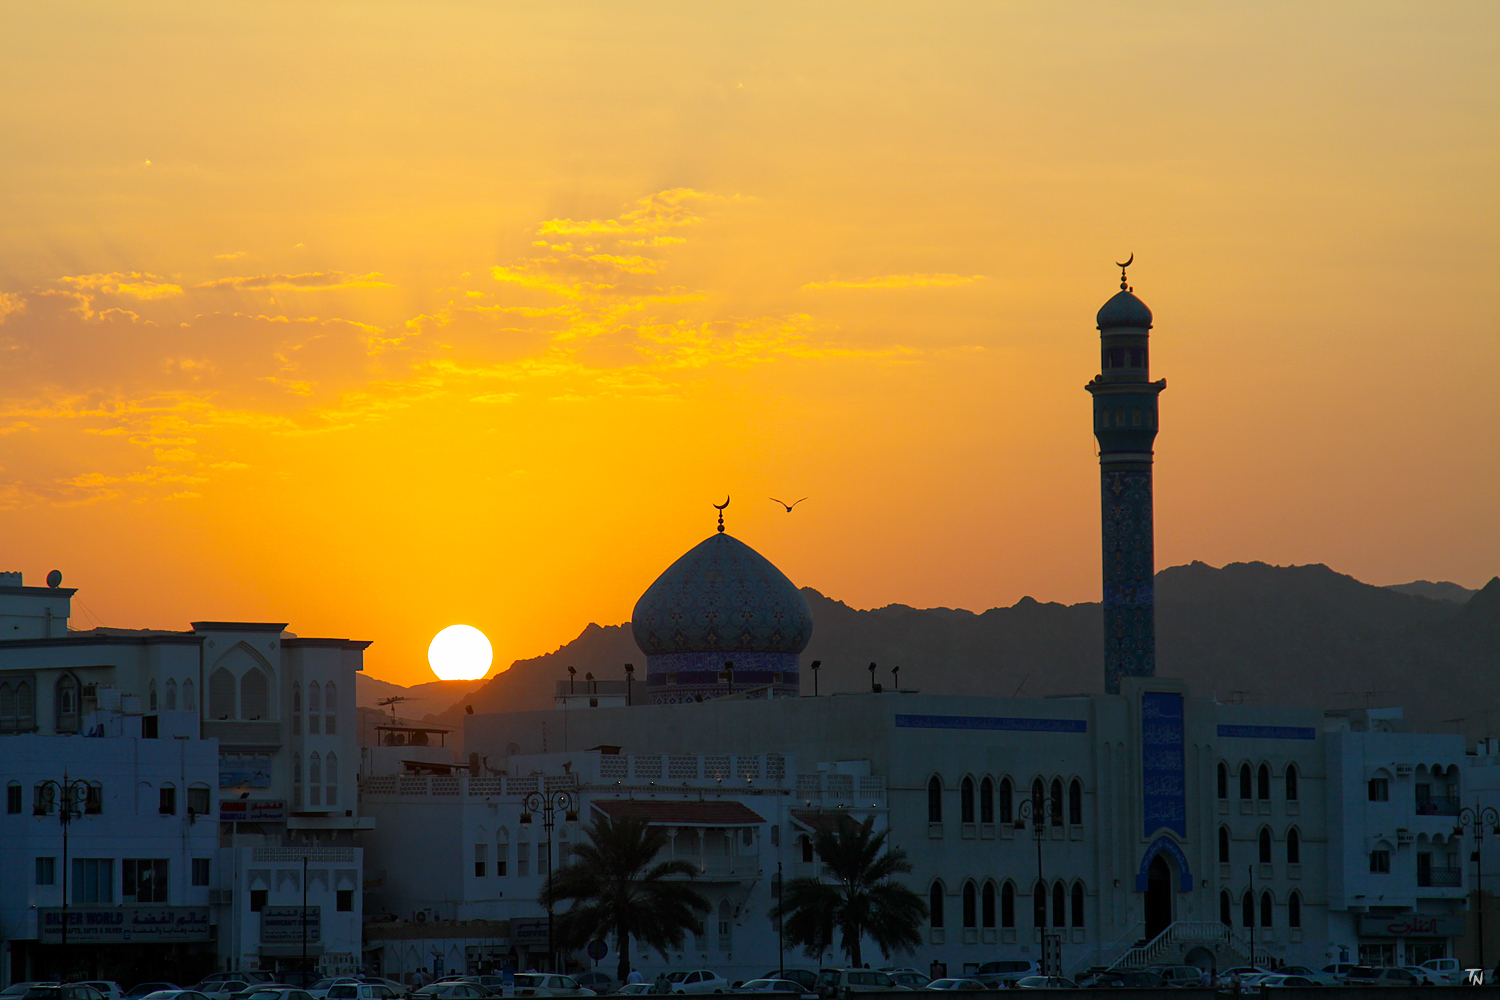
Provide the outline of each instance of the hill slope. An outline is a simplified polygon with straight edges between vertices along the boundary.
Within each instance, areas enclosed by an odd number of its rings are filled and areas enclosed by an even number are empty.
[[[1158,674],[1188,679],[1195,694],[1248,703],[1324,706],[1403,705],[1414,727],[1480,735],[1500,723],[1500,577],[1463,603],[1369,585],[1320,565],[1284,567],[1242,562],[1218,569],[1197,562],[1157,573]],[[815,623],[813,640],[802,656],[804,695],[813,691],[810,661],[822,660],[818,691],[868,690],[868,663],[879,663],[876,679],[889,688],[892,666],[901,666],[900,687],[945,694],[1042,696],[1102,690],[1101,618],[1098,604],[1061,605],[1024,598],[1014,606],[977,613],[943,608],[919,610],[898,604],[862,612],[806,588]],[[483,712],[550,707],[554,685],[570,665],[603,678],[620,679],[624,662],[634,662],[643,677],[644,661],[627,626],[591,626],[555,652],[518,662],[436,717],[456,725],[466,702]]]

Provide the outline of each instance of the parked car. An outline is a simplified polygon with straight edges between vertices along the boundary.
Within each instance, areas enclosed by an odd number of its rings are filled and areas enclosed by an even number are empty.
[[[228,981],[238,981],[246,983],[270,983],[276,979],[271,971],[253,970],[244,971],[232,971],[218,972],[207,975],[193,988],[201,992],[207,993],[212,991],[213,984]]]
[[[412,991],[408,996],[414,1000],[486,1000],[492,995],[490,991],[479,985],[463,981],[433,982]],[[357,988],[361,991],[357,998],[353,993],[346,994],[339,992],[356,988],[339,985],[330,989],[328,1000],[392,1000],[393,994],[384,986],[362,986]],[[516,995],[592,995],[588,994],[518,994]]]
[[[790,980],[763,978],[748,981],[736,988],[734,992],[755,993],[763,992],[791,994],[802,996],[807,993],[800,985]]]
[[[141,1000],[209,1000],[208,995],[196,990],[165,990],[148,994]]]
[[[822,969],[816,987],[818,993],[829,1000],[845,997],[856,993],[906,990],[889,973],[866,969]]]
[[[654,983],[627,983],[617,990],[615,995],[620,996],[629,996],[648,995],[654,992]]]
[[[1333,975],[1341,984],[1350,970],[1358,967],[1358,963],[1339,962],[1324,966],[1321,971],[1326,974]]]
[[[1423,981],[1405,968],[1390,967],[1357,966],[1350,970],[1345,979],[1346,985],[1389,986],[1411,987],[1423,985]]]
[[[110,981],[82,981],[78,985],[89,986],[100,992],[106,1000],[123,1000],[123,990],[118,982]]]
[[[1219,975],[1215,985],[1221,987],[1246,986],[1253,985],[1259,978],[1272,974],[1272,970],[1256,966],[1239,966],[1222,971]]]
[[[925,989],[936,991],[983,991],[987,988],[977,980],[970,978],[939,978],[928,983]]]
[[[342,977],[331,977],[320,979],[305,989],[315,1000],[325,1000],[328,991],[335,985],[359,985],[364,981],[357,977],[346,976]]]
[[[196,990],[212,1000],[230,1000],[235,994],[245,990],[253,984],[261,984],[268,980],[223,979],[215,981],[200,983]]]
[[[1134,969],[1103,971],[1084,984],[1088,988],[1135,988],[1162,989],[1170,985],[1165,978],[1153,971]]]
[[[1145,970],[1157,974],[1170,986],[1183,987],[1198,987],[1206,984],[1208,977],[1207,971],[1191,965],[1172,965],[1170,966],[1155,966]]]
[[[562,996],[594,996],[593,991],[579,985],[577,981],[569,976],[553,974],[527,973],[514,975],[514,985],[511,990],[512,997]]]
[[[1042,976],[1038,975],[1023,977],[1015,982],[1015,988],[1036,990],[1043,989],[1077,989],[1077,985],[1073,980],[1059,976]]]
[[[1417,965],[1405,965],[1399,967],[1412,974],[1419,985],[1431,985],[1446,984],[1446,980],[1431,970]]]
[[[1317,971],[1309,967],[1296,965],[1287,965],[1276,970],[1277,974],[1303,977],[1311,981],[1313,986],[1335,986],[1343,984],[1336,976],[1330,973]]]
[[[54,981],[24,981],[15,983],[0,991],[0,998],[12,998],[21,996],[33,986],[45,986],[60,985]]]
[[[183,988],[174,983],[162,981],[163,982],[148,982],[140,983],[130,988],[124,995],[124,1000],[135,1000],[148,994],[160,991],[175,991]]]
[[[810,970],[789,968],[769,971],[761,978],[776,978],[788,980],[798,984],[801,989],[806,992],[816,992],[818,977],[817,973]]]
[[[263,991],[284,990],[297,990],[304,993],[306,992],[301,988],[288,983],[277,982],[262,984],[252,984],[232,995],[229,1000],[247,1000],[251,996]]]
[[[1002,988],[1022,978],[1039,975],[1040,969],[1035,962],[1027,960],[1001,960],[981,964],[972,976],[989,988]]]
[[[914,970],[903,969],[901,970],[885,970],[899,986],[912,990],[922,990],[932,981],[930,977]]]
[[[672,994],[707,994],[727,992],[731,987],[728,981],[710,969],[689,970],[682,978],[671,983],[670,990]]]
[[[245,1000],[313,1000],[305,990],[295,987],[273,987],[269,986],[253,990]]]
[[[32,986],[21,996],[21,1000],[103,1000],[103,995],[93,987],[81,984],[68,983],[47,985],[37,984]]]
[[[1470,981],[1471,973],[1480,971],[1465,969],[1458,960],[1453,958],[1441,958],[1431,960],[1421,963],[1421,967],[1431,973],[1430,977],[1440,984],[1463,985]]]
[[[1311,987],[1320,985],[1308,977],[1297,975],[1281,974],[1279,973],[1263,977],[1257,984],[1257,989],[1272,989],[1296,987]]]
[[[581,987],[587,988],[599,995],[609,995],[614,993],[618,985],[612,976],[602,971],[594,970],[579,974],[574,977]]]

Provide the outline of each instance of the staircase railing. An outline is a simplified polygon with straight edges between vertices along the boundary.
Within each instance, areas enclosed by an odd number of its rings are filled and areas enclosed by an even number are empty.
[[[1210,943],[1226,946],[1247,957],[1251,964],[1265,965],[1271,957],[1269,952],[1252,948],[1249,942],[1235,933],[1232,928],[1218,921],[1177,921],[1170,925],[1152,940],[1125,952],[1108,966],[1109,970],[1144,967],[1157,964],[1163,954],[1170,947],[1184,943]]]
[[[1099,950],[1094,957],[1082,961],[1076,964],[1072,971],[1074,978],[1081,972],[1094,967],[1103,961],[1107,961],[1110,955],[1119,955],[1130,948],[1133,942],[1140,942],[1145,925],[1144,921],[1139,921],[1128,928],[1126,932],[1110,945]]]

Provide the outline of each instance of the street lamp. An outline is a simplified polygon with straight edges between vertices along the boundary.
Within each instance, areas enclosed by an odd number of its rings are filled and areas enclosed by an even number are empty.
[[[1482,846],[1486,827],[1490,828],[1491,832],[1500,835],[1500,812],[1494,807],[1480,807],[1476,800],[1476,806],[1462,808],[1459,812],[1454,832],[1455,836],[1461,836],[1467,828],[1472,830],[1475,841],[1473,856],[1476,866],[1475,905],[1477,913],[1478,948],[1478,964],[1481,969],[1486,967],[1484,956],[1484,927],[1482,889]]]
[[[83,815],[92,787],[85,779],[70,779],[65,768],[63,780],[48,779],[38,783],[37,790],[40,800],[37,804],[45,815],[55,800],[59,803],[59,818],[62,825],[62,914],[61,943],[62,981],[67,982],[69,965],[68,961],[69,853],[69,829],[73,818]]]
[[[625,663],[624,667],[627,683],[627,706],[632,704],[633,683],[635,668],[633,663]]]
[[[1052,799],[1044,796],[1039,798],[1031,797],[1022,800],[1017,810],[1017,829],[1024,828],[1028,819],[1032,820],[1031,824],[1037,855],[1038,886],[1045,892],[1042,863],[1042,844],[1046,836],[1046,829],[1050,822],[1060,817],[1060,804]],[[1048,945],[1055,945],[1060,959],[1060,936],[1049,932],[1043,920],[1041,932],[1043,975],[1061,975],[1061,968],[1053,969],[1053,949]]]
[[[559,972],[553,937],[553,909],[552,886],[553,831],[557,812],[562,811],[566,822],[575,822],[578,818],[574,795],[565,789],[547,793],[532,791],[525,796],[520,823],[529,825],[532,821],[531,813],[540,813],[546,835],[547,855],[546,892],[548,924],[548,953],[553,972]]]

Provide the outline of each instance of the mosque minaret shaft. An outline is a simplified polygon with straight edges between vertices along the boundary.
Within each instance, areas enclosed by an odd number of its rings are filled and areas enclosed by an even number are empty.
[[[1094,430],[1099,446],[1102,527],[1104,659],[1106,692],[1119,694],[1121,677],[1155,675],[1153,494],[1152,473],[1154,439],[1157,433],[1158,397],[1165,387],[1165,380],[1149,381],[1149,337],[1153,314],[1128,286],[1123,265],[1120,289],[1096,315],[1101,343],[1101,371],[1086,387],[1093,399]]]

